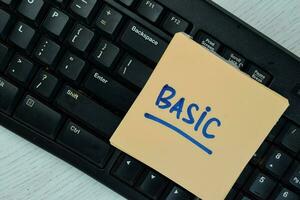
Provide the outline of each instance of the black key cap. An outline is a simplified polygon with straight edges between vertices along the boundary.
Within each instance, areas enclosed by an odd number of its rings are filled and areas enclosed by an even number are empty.
[[[44,4],[44,1],[42,0],[21,0],[21,2],[18,7],[18,12],[19,12],[24,16],[30,19],[31,20],[35,21],[37,18]]]
[[[121,110],[126,112],[129,109],[136,97],[136,94],[131,91],[110,77],[96,70],[92,70],[90,74],[87,77],[87,78],[84,83],[84,88],[91,93],[106,103],[111,105]]]
[[[253,156],[251,160],[251,161],[253,164],[257,164],[262,158],[269,148],[269,143],[265,142],[262,143],[262,144]]]
[[[244,184],[245,184],[252,173],[253,172],[253,168],[252,166],[248,164],[243,170],[236,182],[235,184],[237,188],[242,188]]]
[[[109,111],[105,108],[99,105],[87,97],[68,86],[65,86],[58,95],[56,99],[56,104],[71,115],[77,118],[85,123],[90,127],[101,133],[105,138],[110,138],[112,134],[120,123],[120,118]]]
[[[143,164],[133,158],[126,155],[125,157],[121,157],[119,163],[118,161],[118,166],[115,167],[112,173],[114,173],[112,174],[128,184],[132,186],[134,185],[137,179],[144,169],[144,168]]]
[[[299,162],[295,162],[293,165],[293,167],[287,172],[289,172],[286,177],[288,184],[292,186],[299,191],[300,191],[300,164]]]
[[[162,28],[170,34],[172,35],[178,32],[184,32],[188,29],[189,25],[189,23],[181,18],[175,14],[173,13],[169,13],[165,19],[163,23]]]
[[[11,5],[13,0],[0,0],[0,2],[1,2],[7,5]]]
[[[291,124],[283,130],[279,139],[281,145],[282,145],[291,151],[296,154],[300,152],[300,127],[294,124]]]
[[[10,24],[9,22],[11,21],[11,17],[8,13],[1,9],[0,10],[0,36],[1,38],[5,38],[8,33]]]
[[[70,6],[70,9],[76,14],[88,20],[95,6],[96,6],[97,0],[73,0]]]
[[[268,135],[267,139],[270,141],[274,141],[274,139],[278,136],[282,129],[285,125],[286,123],[286,119],[284,118],[280,118],[272,129],[270,133]]]
[[[85,52],[88,48],[94,36],[94,33],[90,30],[83,26],[79,24],[77,24],[74,28],[72,32],[69,37],[68,42],[72,47],[82,52]]]
[[[138,185],[138,189],[147,196],[151,198],[152,199],[158,199],[161,195],[163,191],[166,187],[168,183],[167,179],[162,176],[159,174],[153,171],[149,171],[146,176],[144,180]]]
[[[244,194],[239,194],[236,199],[237,200],[252,200],[246,196],[242,195]]]
[[[63,6],[67,4],[69,0],[55,0],[56,3]]]
[[[246,62],[245,58],[244,58],[235,52],[227,48],[226,48],[223,53],[222,56],[232,64],[236,67],[240,69],[241,68],[245,65],[245,60]]]
[[[17,108],[13,118],[15,118],[20,121],[34,129],[49,137],[54,138],[59,129],[62,122],[62,118],[61,114],[58,113],[39,101],[29,95],[27,95],[21,102]]]
[[[225,200],[235,200],[236,195],[237,197],[237,192],[236,188],[232,188],[229,192],[225,198]]]
[[[103,40],[100,41],[93,53],[91,58],[95,64],[99,64],[107,68],[113,67],[112,66],[116,59],[120,51],[120,49],[109,41],[103,39]]]
[[[212,37],[204,33],[200,33],[198,37],[197,39],[196,37],[196,41],[208,49],[213,52],[218,52],[218,51],[221,47],[221,43]]]
[[[251,65],[246,71],[246,73],[250,75],[250,77],[262,84],[267,85],[271,82],[272,78],[272,76],[268,73],[258,67],[254,65]]]
[[[8,62],[10,58],[11,52],[8,47],[0,43],[0,71],[1,71],[5,68],[6,68]]]
[[[98,28],[109,36],[113,36],[116,32],[117,29],[121,22],[123,16],[117,11],[114,9],[106,5],[102,8],[100,14],[96,20],[96,24],[97,28]]]
[[[89,132],[78,125],[70,121],[68,121],[59,135],[57,139],[60,143],[66,146],[75,152],[102,168],[104,167],[109,156],[111,152],[111,146],[95,136]]]
[[[49,66],[53,65],[53,64],[59,53],[61,48],[58,44],[53,41],[52,40],[45,37],[42,37],[35,48],[34,52],[34,56],[43,63]]]
[[[83,70],[84,70],[85,64],[84,60],[81,59],[75,55],[69,52],[67,52],[63,57],[58,66],[58,72],[68,79],[74,82],[76,82],[80,77]]]
[[[134,2],[136,0],[117,0],[127,6],[131,6]]]
[[[145,84],[149,78],[152,72],[152,69],[148,67],[144,64],[131,56],[127,55],[123,61],[118,69],[118,75],[132,84],[139,88],[142,88]]]
[[[6,70],[6,74],[10,77],[22,83],[23,84],[28,82],[32,76],[33,70],[34,72],[34,67],[33,63],[29,61],[29,60],[18,54],[16,54],[12,59],[7,69]]]
[[[31,48],[33,40],[35,34],[35,30],[30,27],[22,22],[18,22],[14,27],[11,33],[10,32],[9,40],[19,47],[23,49],[28,50]]]
[[[15,106],[17,102],[18,99],[19,89],[15,86],[1,77],[0,78],[0,111],[4,112],[8,114],[11,114],[12,110]]]
[[[191,200],[191,195],[186,191],[177,186],[174,186],[166,198],[166,200]]]
[[[31,87],[34,92],[43,97],[47,99],[50,99],[54,93],[58,85],[58,80],[56,77],[49,73],[43,70],[40,70],[33,81]]]
[[[267,199],[275,188],[276,182],[267,176],[261,173],[257,172],[253,177],[253,178],[249,183],[248,191],[260,199]]]
[[[129,48],[131,48],[138,53],[139,53],[144,56],[150,60],[154,62],[158,62],[161,57],[167,46],[167,43],[146,29],[134,22],[130,22],[128,26],[126,28],[121,38],[122,43],[128,47]]]
[[[285,153],[277,149],[272,149],[268,154],[263,165],[266,170],[270,173],[278,178],[280,178],[285,172],[291,163],[292,162],[292,158]]]
[[[48,31],[58,37],[61,37],[64,32],[65,28],[66,28],[69,21],[69,17],[65,14],[59,10],[55,8],[52,8],[49,12],[45,20],[44,21],[42,26]]]
[[[138,5],[137,11],[138,13],[146,18],[152,22],[156,22],[161,14],[163,10],[163,7],[159,4],[156,2],[152,0],[142,0],[139,6]]]
[[[293,192],[287,189],[287,188],[280,187],[278,188],[278,192],[275,196],[274,194],[274,200],[300,200],[300,196],[299,196]]]

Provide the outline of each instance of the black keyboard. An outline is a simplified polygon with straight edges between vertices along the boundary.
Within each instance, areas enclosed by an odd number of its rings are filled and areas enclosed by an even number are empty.
[[[163,200],[192,200],[196,197],[157,172],[111,146],[108,141],[114,131],[143,87],[175,32],[185,32],[193,37],[195,41],[223,57],[235,67],[243,71],[256,80],[289,99],[290,106],[259,148],[236,182],[226,199],[237,199],[242,200],[253,199],[300,200],[300,60],[211,2],[202,0],[57,0],[0,0],[0,124],[75,166],[127,198],[142,200],[150,199]]]

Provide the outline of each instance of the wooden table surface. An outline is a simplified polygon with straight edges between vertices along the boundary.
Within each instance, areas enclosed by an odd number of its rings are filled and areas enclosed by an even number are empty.
[[[23,139],[0,126],[0,200],[40,200],[44,199],[51,200],[118,200],[123,198],[109,189],[73,167]],[[300,57],[300,0],[213,0],[217,3],[255,28]]]

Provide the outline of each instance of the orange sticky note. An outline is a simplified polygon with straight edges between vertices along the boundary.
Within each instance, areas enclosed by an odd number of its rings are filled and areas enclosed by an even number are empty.
[[[110,141],[116,147],[151,167],[204,200],[223,200],[235,182],[242,170],[288,106],[288,100],[259,83],[196,43],[184,34],[180,33],[175,35],[149,80],[131,108],[113,135]]]

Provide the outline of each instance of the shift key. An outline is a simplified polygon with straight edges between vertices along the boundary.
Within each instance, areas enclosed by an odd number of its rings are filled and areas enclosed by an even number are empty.
[[[91,128],[103,135],[102,136],[108,139],[113,133],[119,124],[120,122],[120,118],[108,110],[82,94],[72,88],[66,85],[60,92],[57,97],[55,103],[62,109],[66,112],[73,116],[84,123]]]
[[[157,63],[161,57],[167,47],[167,43],[151,32],[150,31],[134,22],[130,22],[128,26],[126,28],[121,38],[121,42],[126,46],[129,48],[131,48],[145,57],[154,62]]]

